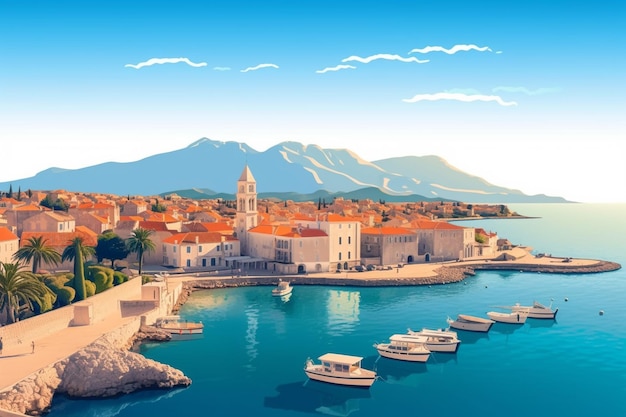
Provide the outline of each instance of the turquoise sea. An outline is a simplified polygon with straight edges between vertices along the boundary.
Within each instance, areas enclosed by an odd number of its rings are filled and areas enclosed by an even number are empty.
[[[538,417],[571,416],[626,416],[626,270],[586,275],[566,275],[508,272],[482,272],[460,283],[437,286],[368,288],[296,286],[287,303],[270,295],[270,287],[210,290],[195,292],[180,313],[189,320],[202,320],[206,332],[200,339],[145,344],[141,351],[145,356],[175,366],[193,379],[192,385],[186,389],[146,391],[106,400],[55,399],[50,416],[151,416],[200,415],[223,416],[293,416],[304,415],[360,416],[405,415]],[[522,204],[509,206],[520,214],[540,217],[534,219],[484,220],[461,223],[495,231],[515,244],[531,245],[535,251],[565,256],[612,260],[626,266],[626,204]],[[372,344],[412,328],[446,326],[446,318],[461,313],[483,316],[495,306],[518,302],[525,304],[536,300],[560,308],[556,320],[529,319],[523,326],[496,324],[487,335],[459,331],[462,342],[456,354],[432,354],[426,364],[407,363],[379,358]],[[370,389],[341,387],[307,380],[302,368],[307,357],[316,358],[328,351],[363,356],[363,366],[376,369],[380,377]]]

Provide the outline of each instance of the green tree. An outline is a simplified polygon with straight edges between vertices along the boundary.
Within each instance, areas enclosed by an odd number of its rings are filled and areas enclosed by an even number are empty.
[[[76,291],[76,301],[84,300],[87,296],[87,291],[85,283],[84,261],[95,254],[95,250],[93,247],[85,245],[82,237],[77,236],[70,241],[68,246],[64,250],[62,256],[62,261],[68,260],[70,261],[74,261],[74,288]]]
[[[6,263],[0,262],[0,311],[5,310],[7,315],[8,324],[14,323],[18,316],[18,312],[20,305],[24,304],[32,311],[34,311],[34,302],[41,308],[44,304],[46,300],[46,295],[51,293],[47,286],[32,273],[23,269],[23,266],[18,263]]]
[[[40,267],[42,262],[46,264],[58,265],[61,260],[61,255],[53,248],[47,244],[47,239],[44,239],[43,236],[34,236],[29,238],[25,244],[13,255],[13,260],[28,263],[32,261],[32,273],[38,273]]]
[[[160,203],[158,199],[156,199],[155,202],[156,203],[151,206],[151,211],[155,212],[156,213],[162,213],[166,212],[166,206]]]
[[[12,184],[10,184],[9,190],[7,196],[7,198],[11,198],[13,197],[13,193]]]
[[[101,263],[103,259],[107,259],[111,261],[111,268],[115,270],[115,261],[126,259],[130,252],[124,240],[116,234],[111,231],[107,231],[98,237],[98,241],[95,252],[98,262]]]
[[[143,259],[144,253],[151,252],[156,249],[156,245],[150,238],[153,232],[152,230],[148,230],[143,228],[137,228],[132,232],[130,237],[127,240],[127,246],[131,253],[136,253],[139,265],[138,272],[140,276],[142,272],[143,263]]]

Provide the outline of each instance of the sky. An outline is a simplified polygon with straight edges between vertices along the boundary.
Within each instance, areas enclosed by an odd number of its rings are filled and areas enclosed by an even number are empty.
[[[369,161],[408,155],[438,155],[457,168],[499,186],[516,189],[530,195],[545,194],[582,202],[626,202],[626,154],[623,143],[626,138],[626,3],[622,1],[470,1],[466,0],[310,1],[214,1],[100,1],[0,0],[0,183],[25,178],[51,167],[75,169],[107,162],[129,162],[186,147],[198,139],[243,142],[260,152],[286,140],[332,149],[347,148]]]

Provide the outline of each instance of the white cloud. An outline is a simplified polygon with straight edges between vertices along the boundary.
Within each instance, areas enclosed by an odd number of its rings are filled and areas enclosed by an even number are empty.
[[[475,50],[480,52],[484,52],[486,51],[491,52],[492,50],[488,47],[479,47],[473,44],[458,44],[460,45],[455,45],[451,48],[448,49],[440,46],[428,46],[424,48],[419,48],[411,50],[409,53],[420,53],[424,54],[432,52],[443,52],[447,54],[454,54],[461,51],[466,51]]]
[[[146,61],[136,64],[126,64],[125,67],[131,67],[129,68],[139,69],[143,67],[150,66],[157,64],[174,64],[182,62],[187,64],[193,67],[203,67],[207,65],[205,62],[195,63],[191,61],[187,58],[181,58],[152,58]]]
[[[515,102],[505,102],[500,96],[486,95],[470,95],[459,93],[444,93],[426,94],[419,94],[409,99],[403,99],[402,101],[409,103],[413,103],[421,101],[428,101],[451,100],[466,102],[483,101],[494,101],[503,106],[514,106],[518,104]]]
[[[245,72],[254,71],[264,68],[274,68],[278,69],[279,68],[277,65],[269,63],[263,63],[265,64],[260,64],[253,67],[249,67],[245,69],[241,70],[241,72]]]
[[[213,67],[213,70],[218,71],[229,71],[232,69],[229,67],[224,67],[216,66],[218,67]]]
[[[355,61],[360,62],[366,64],[378,59],[397,61],[405,62],[426,63],[430,60],[420,60],[414,57],[403,57],[399,55],[395,54],[377,54],[365,58],[357,56],[351,56],[342,60],[342,62],[346,62]]]
[[[557,88],[539,88],[535,90],[530,90],[525,87],[500,86],[495,88],[491,91],[496,92],[500,91],[512,93],[522,93],[530,96],[546,94],[551,93],[557,92],[560,90]]]
[[[321,70],[316,70],[316,73],[322,74],[330,71],[337,71],[347,69],[355,69],[357,68],[351,65],[338,65],[334,67],[328,67]]]

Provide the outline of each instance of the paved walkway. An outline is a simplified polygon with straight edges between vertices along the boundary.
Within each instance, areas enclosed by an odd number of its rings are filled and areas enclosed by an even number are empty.
[[[86,326],[69,327],[49,336],[34,340],[35,346],[34,353],[32,353],[31,340],[23,340],[21,344],[5,347],[0,358],[0,391],[7,390],[20,381],[35,372],[69,356],[90,344],[104,334],[114,330],[135,319],[131,317],[121,318],[115,315],[111,315],[102,321]]]

